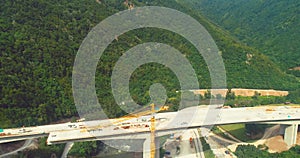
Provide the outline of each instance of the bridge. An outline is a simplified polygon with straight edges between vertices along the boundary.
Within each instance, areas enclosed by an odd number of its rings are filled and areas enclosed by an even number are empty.
[[[284,141],[290,146],[296,144],[298,125],[300,122],[300,106],[285,106],[263,107],[225,108],[210,108],[207,106],[196,106],[183,109],[177,112],[167,112],[155,114],[156,122],[156,135],[157,137],[174,133],[175,132],[185,131],[187,129],[205,127],[203,126],[219,125],[243,123],[256,123],[277,124],[281,124],[281,131],[284,136]],[[67,123],[20,128],[8,129],[4,129],[2,136],[0,136],[0,143],[3,143],[48,136],[47,143],[50,144],[55,144],[71,142],[98,140],[132,139],[145,139],[143,150],[150,151],[149,142],[148,138],[150,137],[149,121],[146,115],[141,117],[131,119],[108,126],[101,126],[101,125],[116,121],[114,119],[89,121],[72,123]]]

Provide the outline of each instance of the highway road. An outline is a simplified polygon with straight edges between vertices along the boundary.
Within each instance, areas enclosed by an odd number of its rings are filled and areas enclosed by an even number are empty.
[[[198,130],[199,129],[193,129],[195,144],[195,146],[197,157],[201,158],[205,158],[205,157],[202,144],[201,145],[200,136]]]
[[[191,107],[178,112],[159,113],[155,115],[158,120],[156,126],[157,135],[170,134],[175,130],[178,129],[184,130],[186,128],[198,128],[205,125],[220,124],[227,124],[249,122],[255,122],[274,121],[278,120],[283,121],[290,121],[294,119],[300,120],[300,108],[284,107],[276,107],[271,110],[266,107],[243,108],[223,109],[216,109],[212,111],[208,111],[206,108],[200,107]],[[82,130],[74,130],[61,132],[57,132],[51,133],[48,138],[48,142],[52,143],[59,142],[65,140],[75,140],[83,138],[90,138],[107,139],[118,138],[135,139],[131,136],[135,135],[148,136],[150,131],[148,127],[135,127],[139,124],[146,124],[150,122],[143,122],[136,119],[132,119],[125,122],[130,124],[130,129],[125,129],[121,128],[117,129],[115,128],[119,125],[107,127],[97,131],[89,132]],[[207,119],[209,115],[217,115],[218,119]],[[84,124],[88,126],[90,124]],[[139,137],[133,136],[137,138]]]
[[[180,158],[197,158],[197,153],[195,149],[196,149],[194,144],[193,142],[193,147],[191,147],[189,140],[191,138],[195,139],[194,129],[192,129],[185,131],[182,135],[182,140],[180,142],[180,146],[179,144],[180,150],[180,154],[173,157]]]
[[[202,148],[202,146],[198,132],[198,130],[196,129],[189,129],[182,133],[175,133],[173,138],[170,138],[166,141],[164,149],[169,152],[171,157],[178,158],[205,158],[204,155]],[[190,141],[190,138],[194,138],[193,147],[191,147]],[[180,150],[178,151],[181,151],[177,153],[177,148],[178,146]],[[179,137],[181,137],[181,139],[180,140],[176,139],[176,140],[174,139]]]
[[[156,129],[157,136],[169,134],[175,131],[183,131],[187,128],[197,128],[208,125],[216,125],[238,123],[254,122],[289,121],[300,121],[300,107],[294,107],[281,106],[275,107],[257,107],[220,109],[210,109],[206,106],[196,106],[194,107],[190,107],[177,112],[173,112],[157,113],[155,116],[157,120]],[[150,133],[149,127],[150,123],[145,117],[135,118],[136,119],[127,120],[111,126],[101,127],[101,125],[110,123],[113,120],[102,120],[90,121],[75,123],[67,123],[32,127],[9,129],[4,129],[5,136],[0,136],[0,143],[45,136],[48,136],[48,143],[65,143],[71,141],[77,141],[101,139],[136,139],[148,137]],[[121,128],[128,125],[127,129]]]
[[[32,139],[28,139],[30,140],[26,140],[24,144],[22,145],[23,146],[15,150],[8,153],[7,153],[0,155],[0,158],[6,158],[7,157],[8,158],[12,156],[10,155],[14,155],[18,153],[18,152],[23,150],[29,147],[32,143]]]
[[[229,149],[226,148],[227,145],[231,143],[236,143],[229,140],[225,140],[227,139],[220,137],[216,135],[212,132],[209,132],[209,135],[205,136],[205,141],[210,145],[211,149],[217,158],[234,158],[237,157],[232,154],[226,154],[225,151]],[[201,132],[207,133],[206,132],[210,129],[205,128],[201,128]]]
[[[67,158],[67,156],[69,152],[74,144],[74,142],[70,142],[66,143],[64,150],[62,154],[61,158]]]
[[[229,133],[219,126],[217,126],[218,129],[230,138],[238,143],[239,143],[243,142],[241,141]]]

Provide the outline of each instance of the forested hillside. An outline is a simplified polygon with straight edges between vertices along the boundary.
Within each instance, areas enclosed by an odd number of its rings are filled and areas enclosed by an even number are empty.
[[[220,0],[189,0],[191,1],[184,1],[189,4],[220,26],[228,30],[241,40],[242,42],[255,47],[263,53],[269,56],[286,71],[289,68],[295,67],[300,65],[300,50],[299,46],[300,40],[300,28],[299,30],[300,22],[300,0]]]
[[[0,83],[0,114],[1,118],[0,127],[10,127],[15,126],[45,124],[77,115],[72,96],[72,68],[76,53],[81,43],[90,30],[97,24],[105,18],[128,7],[120,0],[100,0],[96,1],[66,0],[47,1],[43,0],[29,0],[19,1],[0,1],[0,8]],[[254,88],[270,88],[288,90],[299,88],[299,83],[295,78],[284,73],[268,58],[254,49],[240,43],[223,30],[209,22],[200,14],[190,9],[187,5],[168,0],[162,0],[148,1],[140,0],[138,1],[131,1],[135,7],[146,5],[154,5],[170,7],[191,15],[207,28],[215,40],[222,54],[227,72],[227,83],[229,87]],[[96,75],[96,87],[99,100],[107,114],[111,117],[121,116],[125,113],[117,107],[111,92],[110,79],[114,64],[122,54],[135,45],[151,41],[169,44],[185,54],[196,71],[201,88],[210,88],[210,82],[208,70],[203,59],[192,45],[186,40],[172,32],[155,28],[145,28],[128,32],[121,36],[110,45],[104,53],[99,62]],[[150,63],[139,68],[131,75],[130,90],[135,101],[141,104],[146,104],[149,99],[148,88],[154,83],[161,83],[166,86],[169,98],[177,98],[176,90],[180,89],[178,81],[170,69],[158,64]],[[169,100],[169,104],[177,104],[179,100],[173,101]]]

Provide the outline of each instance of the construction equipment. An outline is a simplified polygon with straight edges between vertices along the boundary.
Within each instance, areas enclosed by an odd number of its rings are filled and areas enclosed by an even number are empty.
[[[117,124],[121,122],[135,118],[136,118],[146,115],[152,114],[160,111],[164,111],[169,109],[169,106],[165,105],[160,107],[159,109],[155,109],[155,105],[153,104],[149,105],[151,106],[151,110],[149,111],[145,111],[134,113],[129,114],[122,117],[118,118],[114,121],[111,121],[113,122],[108,125],[110,126],[112,124]]]
[[[152,114],[152,116],[150,120],[151,124],[150,129],[151,136],[149,137],[151,138],[150,149],[151,158],[155,158],[155,152],[156,148],[155,141],[155,133],[156,127],[155,129],[156,120],[154,114],[155,113],[160,111],[164,111],[169,109],[169,106],[165,105],[160,107],[161,108],[155,108],[155,104],[151,104],[151,110],[144,111],[135,113],[132,113],[122,117],[118,118],[111,122],[106,124],[103,124],[95,126],[85,127],[86,130],[82,130],[82,132],[95,130],[107,127],[118,124],[124,121],[140,117],[146,115]],[[120,127],[115,127],[114,130],[120,129]],[[129,129],[129,125],[128,128],[124,128],[125,126],[121,128],[125,129]]]
[[[150,111],[146,111],[133,114],[130,114],[124,117],[121,117],[120,120],[120,122],[123,121],[130,119],[135,118],[146,115],[151,114],[152,114],[152,116],[150,120],[151,124],[150,129],[151,136],[150,137],[150,156],[151,158],[155,158],[156,150],[155,137],[155,133],[156,127],[155,129],[156,120],[154,114],[155,113],[161,111],[168,110],[169,108],[169,106],[165,106],[165,105],[159,108],[160,109],[155,109],[155,104],[151,104],[151,109]],[[117,121],[113,123],[118,123],[119,121]]]
[[[132,113],[116,119],[110,122],[105,124],[101,124],[96,126],[92,126],[86,127],[84,127],[88,129],[87,130],[99,129],[108,127],[114,125],[116,125],[124,121],[125,121],[136,118],[147,115],[155,113],[160,111],[164,111],[169,109],[169,106],[165,105],[160,107],[161,108],[155,108],[155,105],[153,104],[149,105],[151,106],[151,110],[144,111],[135,113]],[[116,128],[114,129],[118,129],[120,128]]]
[[[267,108],[266,111],[277,111],[271,108]]]
[[[193,148],[194,147],[193,143],[194,145],[194,140],[191,136],[189,140],[190,144],[190,147]]]
[[[155,105],[153,104],[151,104],[151,109],[153,117],[152,115],[151,119],[151,123],[150,130],[151,134],[150,139],[151,139],[150,150],[151,150],[150,152],[151,156],[149,157],[154,158],[155,158],[155,152],[156,148],[155,141],[155,115],[154,117],[155,109]]]

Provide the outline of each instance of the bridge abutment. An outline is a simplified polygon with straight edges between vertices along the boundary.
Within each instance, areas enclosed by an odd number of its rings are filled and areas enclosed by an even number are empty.
[[[299,124],[283,125],[281,123],[280,128],[280,133],[282,134],[283,131],[284,133],[284,139],[285,143],[289,146],[287,147],[290,147],[296,144],[297,139],[298,125]]]

